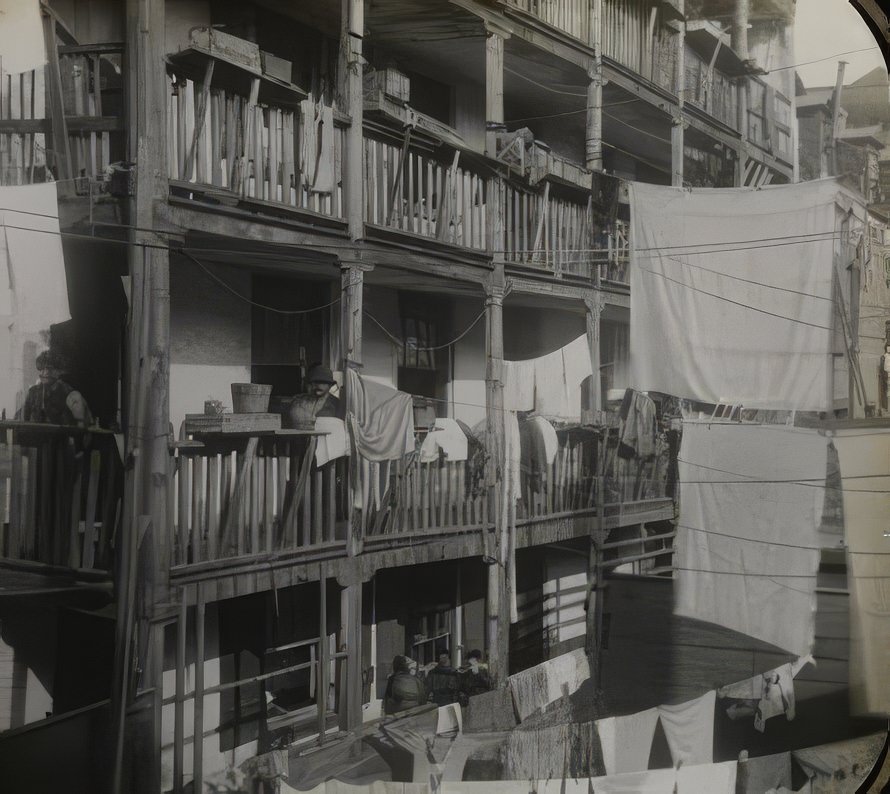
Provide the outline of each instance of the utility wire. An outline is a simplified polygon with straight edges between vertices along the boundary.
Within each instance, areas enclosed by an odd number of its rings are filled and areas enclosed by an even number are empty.
[[[363,311],[364,316],[368,317],[374,324],[378,326],[393,344],[399,347],[406,347],[411,350],[426,352],[439,350],[452,347],[465,337],[478,323],[485,315],[485,309],[476,316],[476,317],[465,330],[456,337],[447,343],[435,346],[421,347],[401,340],[394,336],[383,324],[367,311]]]
[[[779,319],[822,330],[833,331],[832,327],[824,326],[766,310],[727,297],[719,294],[707,291],[653,270],[640,267],[643,271],[663,278],[680,286],[691,290],[740,307]]]
[[[572,96],[586,99],[587,95],[586,91],[580,93],[576,92],[560,90],[539,82],[509,67],[504,66],[504,71],[511,73],[511,74],[552,93],[561,95]]]
[[[776,67],[766,72],[766,74],[770,74],[774,72],[797,68],[806,65],[823,62],[827,60],[831,60],[840,56],[877,50],[880,49],[876,46],[871,46],[832,54],[824,57],[799,63]]]

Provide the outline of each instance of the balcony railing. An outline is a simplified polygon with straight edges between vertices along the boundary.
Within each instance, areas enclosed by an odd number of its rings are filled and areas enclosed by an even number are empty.
[[[603,54],[653,83],[673,93],[677,90],[678,35],[661,23],[661,11],[649,0],[603,0],[602,47]]]
[[[685,92],[684,99],[733,129],[739,129],[738,112],[738,89],[736,83],[718,70],[710,67],[710,64],[688,45],[685,52]]]
[[[589,0],[506,0],[507,5],[516,8],[559,30],[585,43],[589,42],[590,18],[590,5]]]
[[[559,274],[565,273],[590,278],[594,275],[592,262],[606,250],[599,250],[595,244],[591,199],[583,203],[552,195],[549,181],[542,191],[534,191],[508,183],[504,213],[504,255],[507,262],[538,267]]]
[[[30,561],[76,569],[110,570],[112,560],[111,544],[119,517],[121,468],[114,437],[106,431],[86,432],[77,428],[3,421],[0,425],[0,554],[4,559]]]
[[[365,463],[363,471],[362,530],[365,537],[434,531],[479,529],[489,525],[488,501],[483,484],[482,470],[478,461],[447,461],[421,462],[419,455],[413,454],[389,464]]]
[[[459,165],[459,153],[455,153],[450,163],[444,163],[430,156],[366,136],[364,140],[365,194],[365,219],[367,223],[399,231],[412,233],[463,247],[484,250],[486,246],[486,179]]]
[[[344,214],[341,165],[343,161],[344,129],[328,107],[303,102],[300,109],[250,101],[250,97],[222,88],[210,88],[205,100],[200,85],[189,79],[178,79],[168,104],[168,164],[169,178],[229,190],[244,197],[274,202],[339,218]]]
[[[180,442],[175,461],[175,564],[191,564],[237,556],[282,553],[343,545],[343,530],[346,465],[344,459],[336,460],[319,467],[314,464],[315,445],[311,436],[294,435],[282,430],[278,435],[201,436],[198,442]]]
[[[122,116],[124,104],[122,65],[123,46],[114,44],[60,46],[47,66],[16,74],[4,73],[0,67],[0,186],[41,183],[47,180],[46,168],[51,168],[56,180],[82,177],[93,179],[101,178],[107,166],[124,158],[124,145]]]
[[[605,268],[602,272],[602,277],[604,281],[625,285],[629,285],[630,244],[629,227],[627,223],[617,219],[607,235],[608,248]]]

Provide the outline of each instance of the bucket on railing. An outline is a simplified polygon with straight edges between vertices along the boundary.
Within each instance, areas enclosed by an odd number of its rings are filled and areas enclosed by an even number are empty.
[[[248,383],[232,383],[231,388],[233,407],[233,413],[264,413],[268,411],[272,388],[272,385]]]

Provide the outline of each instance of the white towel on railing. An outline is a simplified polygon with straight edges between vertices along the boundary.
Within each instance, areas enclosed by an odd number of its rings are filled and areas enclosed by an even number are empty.
[[[316,465],[320,467],[332,460],[348,455],[348,442],[346,433],[345,422],[341,419],[334,417],[316,417],[315,422],[315,430],[327,433],[318,437],[315,456]]]

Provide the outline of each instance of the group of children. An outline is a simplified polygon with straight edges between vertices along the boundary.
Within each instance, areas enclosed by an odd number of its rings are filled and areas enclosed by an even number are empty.
[[[482,661],[482,651],[472,650],[467,656],[467,664],[459,669],[452,667],[449,652],[442,650],[438,657],[438,663],[428,668],[419,668],[416,662],[405,656],[396,656],[393,661],[393,671],[388,679],[383,701],[384,714],[393,714],[428,703],[434,703],[440,706],[454,703],[467,704],[471,696],[488,691],[492,686],[487,666]]]

